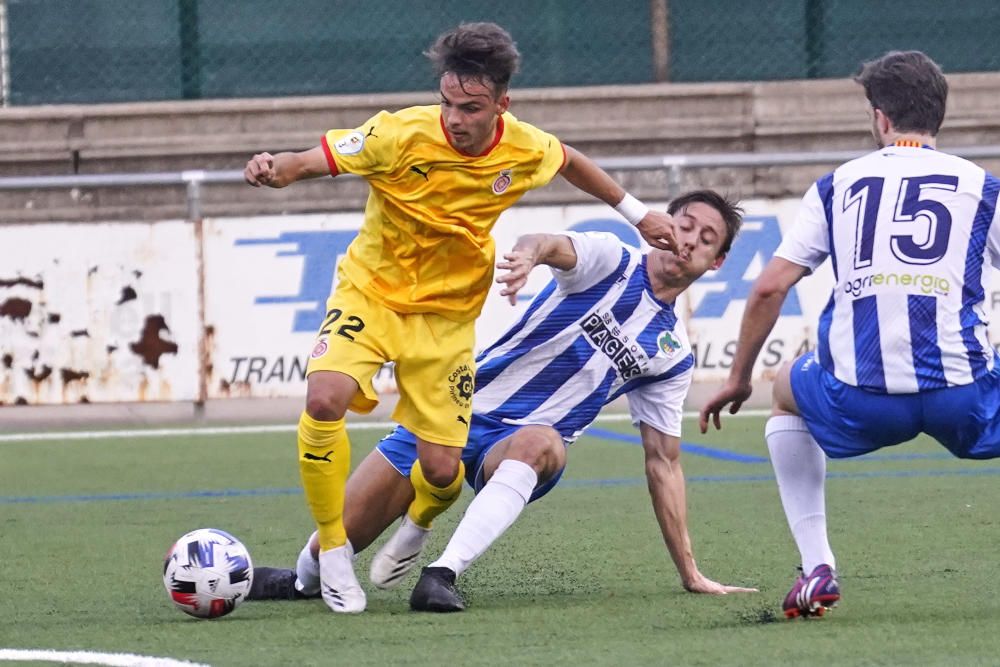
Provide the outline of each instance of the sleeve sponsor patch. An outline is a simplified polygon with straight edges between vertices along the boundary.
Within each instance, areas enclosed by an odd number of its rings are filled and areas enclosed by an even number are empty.
[[[341,155],[353,155],[358,153],[363,149],[365,138],[359,131],[354,131],[343,137],[334,144],[334,150]]]

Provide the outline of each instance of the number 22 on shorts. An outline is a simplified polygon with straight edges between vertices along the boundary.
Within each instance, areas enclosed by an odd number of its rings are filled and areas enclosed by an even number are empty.
[[[364,321],[360,317],[353,315],[347,316],[342,324],[334,330],[334,325],[339,321],[343,314],[342,310],[335,308],[328,311],[324,322],[319,333],[319,336],[329,335],[331,333],[344,337],[353,342],[355,339],[354,335],[364,329],[365,325]]]

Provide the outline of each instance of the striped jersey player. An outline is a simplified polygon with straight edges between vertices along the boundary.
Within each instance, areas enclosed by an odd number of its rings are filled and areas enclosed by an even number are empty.
[[[891,52],[863,65],[855,80],[864,87],[878,149],[820,178],[804,196],[799,216],[753,287],[743,318],[737,350],[727,384],[701,410],[701,429],[706,431],[710,417],[719,429],[721,409],[731,402],[734,413],[751,393],[751,369],[791,287],[829,257],[835,277],[833,292],[818,321],[818,348],[781,368],[774,384],[772,411],[765,433],[786,516],[799,550],[803,571],[782,603],[788,617],[822,615],[841,599],[835,560],[827,538],[824,487],[826,459],[856,456],[911,440],[919,434],[929,434],[957,457],[979,459],[1000,457],[1000,381],[995,352],[988,339],[985,299],[992,266],[1000,266],[1000,219],[996,216],[1000,181],[975,164],[936,149],[936,137],[944,119],[948,84],[938,65],[920,51]]]
[[[476,490],[482,489],[484,456],[492,445],[523,426],[546,426],[562,447],[572,443],[608,402],[626,394],[633,424],[644,423],[669,436],[680,437],[682,405],[691,381],[694,360],[683,323],[676,315],[673,304],[658,299],[650,282],[649,256],[625,244],[611,233],[567,233],[549,237],[541,235],[519,243],[536,243],[557,246],[574,255],[574,267],[564,270],[552,267],[553,279],[532,301],[522,317],[478,356],[469,441],[463,453],[467,480]],[[415,439],[401,427],[379,444],[379,449],[402,474],[408,474]],[[554,486],[560,471],[532,492],[535,500]],[[484,428],[492,432],[483,438]]]
[[[541,263],[550,266],[554,278],[531,302],[523,316],[479,355],[469,441],[463,453],[468,483],[478,492],[441,557],[425,569],[411,596],[411,608],[426,611],[453,611],[465,608],[454,581],[510,526],[526,505],[548,493],[557,484],[566,464],[567,447],[597,416],[604,405],[625,395],[633,423],[639,430],[646,454],[654,507],[664,537],[685,587],[695,592],[718,593],[745,590],[716,583],[700,574],[691,554],[683,513],[685,487],[679,461],[682,407],[693,375],[694,358],[685,328],[674,307],[675,298],[706,271],[720,266],[741,222],[739,210],[715,192],[697,190],[671,202],[680,249],[678,254],[656,250],[644,254],[608,234],[561,234],[524,236],[498,267],[509,272],[498,280],[507,286],[502,293],[513,299],[531,268]],[[405,520],[372,562],[372,579],[381,586],[393,585],[412,567],[428,534]],[[398,429],[377,447],[402,478],[414,456],[414,442],[404,429]]]
[[[605,404],[626,394],[634,422],[644,421],[671,435],[679,435],[681,404],[690,384],[693,358],[683,323],[678,319],[673,303],[663,303],[653,294],[648,273],[647,256],[606,234],[570,234],[577,257],[576,267],[566,271],[553,269],[554,278],[537,296],[524,316],[503,336],[479,355],[473,411],[513,425],[542,424],[551,425],[569,443],[594,419]]]
[[[847,163],[817,181],[807,192],[797,221],[774,255],[811,270],[830,257],[836,284],[819,322],[817,358],[824,369],[843,383],[878,393],[900,394],[970,384],[992,371],[995,356],[987,338],[988,319],[984,307],[990,265],[1000,260],[1000,229],[994,224],[998,179],[969,161],[912,141],[899,142]]]

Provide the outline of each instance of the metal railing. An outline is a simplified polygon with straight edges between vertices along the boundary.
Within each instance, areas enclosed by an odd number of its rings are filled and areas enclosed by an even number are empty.
[[[612,171],[668,171],[669,193],[679,191],[683,169],[708,168],[751,168],[824,164],[839,164],[864,155],[866,151],[841,151],[746,153],[715,153],[680,155],[625,156],[618,157],[596,158],[595,162],[604,169]],[[202,186],[223,183],[238,183],[243,181],[243,172],[239,170],[190,170],[179,172],[164,172],[8,177],[0,177],[0,190],[60,189],[65,188],[154,186],[186,186],[187,218],[198,221],[201,217]],[[987,145],[952,148],[947,152],[970,160],[1000,158],[1000,145]]]

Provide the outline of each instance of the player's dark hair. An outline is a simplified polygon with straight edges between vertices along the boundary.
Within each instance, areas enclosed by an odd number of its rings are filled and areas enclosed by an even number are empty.
[[[681,195],[671,201],[667,210],[671,215],[678,213],[691,203],[702,203],[716,210],[722,218],[725,224],[727,233],[719,252],[720,255],[728,253],[742,225],[743,208],[737,203],[714,191],[705,189],[688,192]]]
[[[435,42],[425,53],[430,60],[438,77],[450,72],[455,74],[461,82],[472,80],[487,84],[491,84],[497,97],[503,94],[508,88],[512,75],[519,70],[520,54],[511,36],[505,29],[493,22],[462,23],[455,28],[440,35]]]
[[[877,59],[863,63],[854,80],[863,86],[867,98],[874,109],[879,109],[888,117],[896,131],[925,133],[935,137],[944,119],[948,85],[941,68],[925,54],[919,51],[892,51]]]

